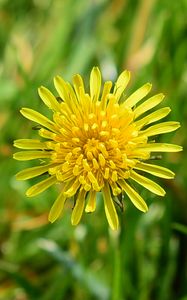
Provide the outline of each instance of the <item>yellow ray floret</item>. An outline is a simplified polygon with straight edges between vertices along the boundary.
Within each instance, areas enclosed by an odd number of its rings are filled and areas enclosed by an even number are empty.
[[[126,90],[130,77],[130,72],[126,70],[121,73],[114,84],[109,80],[102,85],[102,77],[99,68],[95,67],[91,70],[89,90],[87,92],[82,78],[79,74],[73,75],[73,86],[58,75],[54,79],[54,83],[58,96],[54,96],[48,89],[42,86],[38,90],[39,95],[44,104],[50,109],[52,115],[50,119],[38,112],[29,108],[21,108],[21,115],[41,126],[38,131],[39,139],[19,139],[14,141],[14,146],[24,150],[14,154],[15,159],[22,161],[38,159],[39,165],[21,171],[15,176],[19,180],[25,180],[39,176],[41,180],[26,191],[28,197],[36,196],[50,187],[57,184],[60,188],[60,192],[49,213],[49,222],[55,222],[63,211],[65,200],[72,199],[74,204],[71,219],[72,224],[76,225],[80,222],[83,212],[90,213],[96,211],[96,201],[98,193],[102,193],[106,217],[111,228],[115,230],[119,227],[119,223],[115,203],[120,203],[121,194],[127,195],[136,208],[143,212],[148,211],[148,206],[140,194],[130,184],[134,182],[147,189],[158,196],[164,196],[165,192],[163,188],[151,179],[147,178],[147,174],[166,179],[174,178],[174,173],[167,168],[147,162],[150,158],[152,152],[177,152],[182,150],[181,146],[165,143],[155,143],[155,136],[174,131],[180,127],[179,122],[168,121],[152,124],[161,120],[169,114],[171,108],[165,107],[151,111],[163,101],[164,97],[162,93],[154,95],[145,100],[145,97],[150,93],[152,85],[148,82],[129,96]]]

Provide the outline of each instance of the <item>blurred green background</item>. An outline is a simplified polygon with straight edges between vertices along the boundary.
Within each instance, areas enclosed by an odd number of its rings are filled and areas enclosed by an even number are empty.
[[[48,114],[37,93],[37,87],[43,85],[54,91],[53,77],[58,74],[71,81],[73,73],[81,73],[88,82],[90,70],[95,64],[101,68],[104,80],[115,80],[118,73],[127,68],[132,71],[132,80],[129,88],[130,92],[145,82],[153,82],[153,92],[164,92],[167,97],[163,104],[172,108],[169,119],[180,121],[183,127],[174,134],[167,134],[163,137],[164,141],[183,145],[186,149],[187,107],[186,92],[187,72],[187,0],[174,1],[168,0],[66,0],[0,0],[0,179],[0,300],[25,300],[29,299],[54,300],[70,299],[75,300],[89,299],[108,300],[158,300],[187,299],[187,207],[186,203],[187,157],[186,152],[165,155],[160,163],[176,172],[176,180],[160,180],[160,184],[166,189],[167,194],[163,199],[148,192],[141,191],[150,208],[148,213],[144,214],[136,210],[127,199],[124,213],[118,211],[122,228],[121,233],[110,232],[104,213],[102,201],[99,201],[95,214],[84,215],[80,225],[75,228],[70,225],[71,206],[67,208],[63,217],[53,225],[48,224],[47,217],[49,209],[59,192],[54,187],[35,198],[27,198],[23,193],[34,181],[18,182],[14,178],[15,173],[27,166],[34,166],[33,162],[29,163],[17,162],[12,159],[13,150],[12,143],[14,139],[35,137],[37,132],[31,129],[33,125],[19,114],[20,107],[30,107]]]

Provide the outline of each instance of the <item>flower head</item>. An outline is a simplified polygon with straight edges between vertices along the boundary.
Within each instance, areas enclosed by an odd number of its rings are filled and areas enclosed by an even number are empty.
[[[26,195],[30,197],[37,195],[56,183],[61,184],[61,192],[51,208],[48,219],[53,222],[60,216],[66,199],[73,198],[75,204],[73,208],[71,219],[73,225],[79,224],[84,208],[86,212],[94,212],[96,207],[96,194],[100,191],[103,195],[105,212],[108,222],[112,229],[118,229],[118,219],[114,203],[121,194],[125,194],[139,210],[146,212],[148,208],[146,203],[137,191],[131,186],[130,182],[134,181],[159,196],[164,196],[165,192],[162,187],[142,174],[147,173],[163,178],[174,178],[174,173],[168,169],[154,164],[146,163],[152,152],[179,152],[183,148],[177,145],[162,143],[156,143],[152,136],[174,131],[181,125],[177,122],[169,121],[153,124],[169,114],[171,108],[167,107],[148,112],[164,99],[164,94],[157,94],[144,101],[141,100],[147,96],[151,89],[151,83],[145,84],[128,97],[124,97],[124,91],[130,79],[130,72],[126,71],[122,72],[113,87],[112,81],[105,82],[101,92],[101,75],[98,68],[94,67],[91,72],[90,79],[90,90],[87,94],[81,75],[76,74],[73,78],[73,86],[58,76],[54,78],[54,84],[59,96],[55,97],[46,87],[40,87],[38,91],[41,98],[47,107],[52,110],[53,120],[49,119],[38,112],[28,108],[21,108],[22,116],[42,126],[37,132],[42,139],[21,139],[14,142],[15,147],[28,150],[14,153],[14,158],[20,161],[38,159],[43,159],[39,166],[26,169],[17,174],[17,180],[26,180],[43,174],[47,177],[27,190]]]

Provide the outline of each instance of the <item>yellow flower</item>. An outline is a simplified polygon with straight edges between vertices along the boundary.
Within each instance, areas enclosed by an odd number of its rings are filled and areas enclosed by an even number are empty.
[[[146,163],[152,152],[177,152],[182,150],[182,146],[164,143],[157,143],[153,140],[153,136],[173,131],[180,127],[179,122],[167,121],[152,125],[169,114],[171,108],[165,107],[144,115],[160,103],[165,96],[161,93],[153,96],[145,101],[141,101],[151,91],[151,84],[147,83],[141,87],[128,97],[124,97],[124,91],[130,79],[130,71],[123,71],[112,88],[112,81],[105,82],[101,93],[101,74],[98,68],[94,67],[91,72],[90,79],[90,90],[87,94],[81,75],[76,74],[73,78],[73,86],[58,76],[54,78],[54,84],[59,96],[55,97],[48,89],[42,86],[38,91],[41,98],[47,107],[52,110],[53,120],[49,119],[38,112],[28,108],[21,108],[21,114],[28,119],[42,126],[38,131],[43,140],[31,139],[19,139],[14,142],[15,147],[27,150],[15,153],[14,158],[21,161],[37,159],[41,159],[41,165],[23,170],[17,174],[17,180],[26,180],[47,173],[47,177],[27,190],[26,195],[30,197],[37,195],[56,183],[61,184],[61,192],[51,208],[48,221],[53,222],[61,215],[66,199],[73,198],[75,204],[73,208],[71,219],[73,225],[79,224],[84,208],[86,212],[93,212],[96,208],[96,193],[101,192],[103,196],[105,212],[109,224],[112,229],[118,229],[118,218],[114,203],[118,198],[120,194],[126,194],[132,202],[139,210],[146,212],[148,208],[145,202],[138,192],[129,183],[134,181],[159,196],[165,196],[165,191],[158,184],[144,176],[142,172],[149,173],[156,176],[169,179],[174,177],[174,173],[168,169],[154,164]]]

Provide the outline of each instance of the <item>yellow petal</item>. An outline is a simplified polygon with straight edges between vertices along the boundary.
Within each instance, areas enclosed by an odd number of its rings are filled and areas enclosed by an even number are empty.
[[[164,122],[154,125],[150,127],[145,130],[141,131],[140,134],[148,136],[148,137],[156,135],[170,132],[174,131],[180,127],[180,123],[178,122],[170,121],[168,122]]]
[[[17,160],[24,161],[36,159],[41,158],[49,158],[51,157],[51,153],[46,151],[20,151],[22,152],[18,152],[14,154],[13,153],[13,158]]]
[[[67,92],[66,85],[66,83],[62,77],[58,76],[57,76],[55,77],[54,78],[54,84],[57,91],[59,95],[62,99],[63,100],[67,103],[69,103],[69,96]]]
[[[137,183],[141,185],[152,192],[160,196],[164,196],[165,194],[165,192],[163,188],[158,185],[158,184],[151,180],[139,174],[132,170],[131,169],[130,178],[132,179],[137,182]]]
[[[32,197],[37,195],[41,193],[57,182],[56,176],[50,176],[50,177],[36,184],[31,187],[26,191],[26,195],[29,197]]]
[[[150,144],[140,145],[142,146],[137,149],[145,152],[149,151],[147,152],[178,152],[183,150],[183,148],[181,146],[173,144],[161,143],[148,143]]]
[[[85,212],[90,213],[95,211],[96,207],[96,191],[90,191],[89,194],[89,196],[87,204],[85,210]]]
[[[147,205],[141,196],[129,185],[124,181],[120,180],[119,179],[119,184],[121,187],[123,189],[130,199],[135,206],[137,208],[141,211],[145,212],[149,210],[148,209]]]
[[[144,85],[137,90],[130,96],[127,98],[123,104],[124,106],[133,107],[135,105],[149,93],[152,87],[153,86],[149,83],[148,83]]]
[[[77,191],[80,186],[80,183],[78,179],[74,181],[74,184],[73,182],[69,189],[65,192],[64,193],[66,197],[72,197]]]
[[[110,81],[108,81],[104,83],[104,84],[101,100],[101,109],[105,110],[104,109],[106,108],[107,98],[109,94],[112,87],[112,82]]]
[[[92,102],[90,97],[87,93],[86,95],[82,87],[82,86],[80,86],[79,91],[79,103],[78,108],[80,111],[81,116],[84,111],[85,114],[89,114],[91,105],[92,105]],[[77,110],[76,108],[75,114],[77,115]],[[80,110],[82,109],[83,111]]]
[[[43,102],[44,102],[46,106],[55,111],[60,111],[60,105],[57,100],[51,92],[46,88],[42,86],[38,89],[38,91],[39,95]]]
[[[163,96],[165,95],[161,93],[156,95],[155,95],[144,102],[140,105],[134,110],[135,118],[135,119],[144,113],[156,106],[163,100],[165,96]]]
[[[139,144],[143,144],[147,143],[148,137],[147,136],[142,134],[143,135],[140,135],[134,138],[132,138],[132,142]]]
[[[159,109],[139,120],[134,123],[135,124],[137,129],[141,129],[144,126],[155,122],[163,118],[169,114],[171,110],[169,107],[165,107],[160,109]]]
[[[55,133],[43,128],[42,127],[39,131],[38,129],[38,134],[42,137],[46,139],[56,140],[54,139],[57,137],[57,133],[56,135]]]
[[[33,168],[28,168],[21,171],[16,174],[16,179],[19,180],[26,180],[32,178],[33,178],[42,174],[46,172],[47,172],[50,167],[54,166],[54,164],[48,164],[48,165],[32,167]]]
[[[54,123],[46,117],[41,114],[38,112],[34,110],[27,108],[22,108],[20,111],[22,115],[26,118],[39,124],[53,131],[58,133],[57,129]]]
[[[91,72],[90,79],[90,94],[91,98],[94,102],[98,101],[99,95],[100,95],[101,81],[101,75],[100,71],[98,67],[94,67]]]
[[[59,217],[62,212],[66,198],[64,194],[63,189],[55,201],[53,205],[50,210],[49,214],[48,219],[51,223],[55,222]]]
[[[109,187],[107,182],[103,188],[104,204],[106,216],[109,224],[112,229],[113,230],[117,230],[119,225],[118,217],[116,211],[113,201],[111,197],[111,195]]]
[[[80,94],[80,86],[81,88],[81,89],[85,95],[84,83],[82,77],[78,74],[77,74],[73,76],[73,82],[75,91],[78,98],[79,98]]]
[[[110,186],[112,190],[113,195],[116,196],[120,194],[122,192],[118,185],[117,186],[116,182],[112,182],[111,180],[110,185]],[[117,173],[117,171],[112,171],[115,172]]]
[[[68,114],[69,116],[72,112],[76,114],[77,114],[76,97],[74,92],[70,84],[69,83],[64,81],[64,79],[59,76],[56,76],[54,79],[54,84],[57,91],[60,96],[64,101],[66,103],[61,103],[61,111],[67,115]]]
[[[71,217],[71,221],[72,225],[77,225],[79,222],[82,216],[84,208],[85,202],[85,198],[86,192],[83,188],[81,191],[80,189],[78,196],[76,200],[75,207],[74,205],[73,211]]]
[[[66,82],[66,88],[70,98],[71,98],[73,104],[74,102],[74,105],[77,101],[76,95],[72,86],[69,82]]]
[[[118,101],[124,91],[130,80],[130,72],[126,70],[122,72],[118,78],[116,84],[115,83],[114,94],[115,96],[117,101]]]
[[[18,148],[25,149],[47,149],[47,148],[46,144],[40,141],[41,140],[31,139],[19,139],[14,141],[14,146]]]
[[[138,162],[134,168],[142,171],[147,172],[153,175],[158,177],[163,178],[169,179],[174,178],[175,174],[170,170],[166,168],[156,165],[140,162],[139,164]]]
[[[130,153],[129,153],[128,157],[131,159],[138,158],[140,160],[146,160],[150,158],[150,151],[147,150],[146,152],[144,149],[136,148]]]

